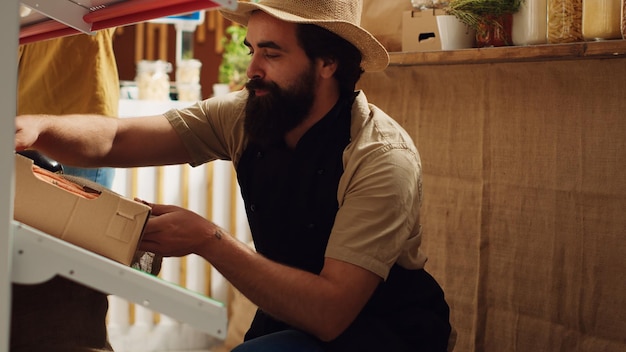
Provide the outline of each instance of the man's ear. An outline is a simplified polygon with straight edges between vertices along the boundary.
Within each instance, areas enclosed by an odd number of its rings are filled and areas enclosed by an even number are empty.
[[[335,58],[329,57],[325,57],[327,58],[319,58],[318,60],[318,64],[320,75],[325,78],[332,78],[337,69],[337,61]]]

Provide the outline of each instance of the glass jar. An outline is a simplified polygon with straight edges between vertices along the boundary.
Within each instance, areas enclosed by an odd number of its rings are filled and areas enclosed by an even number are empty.
[[[521,3],[519,11],[513,14],[512,23],[512,31],[511,38],[514,45],[526,45],[543,44],[547,43],[547,0],[526,0]]]
[[[512,45],[512,14],[504,14],[500,16],[485,15],[486,22],[480,23],[476,31],[476,45],[478,48],[487,47],[495,47]]]
[[[622,38],[625,39],[626,39],[626,0],[622,0],[621,22],[621,28]]]
[[[177,82],[176,84],[178,100],[181,101],[186,101],[193,102],[197,101],[202,100],[201,91],[201,85],[197,83],[183,83]]]
[[[189,59],[185,60],[181,60],[177,63],[176,78],[176,83],[187,84],[196,84],[200,82],[200,75],[202,64],[199,60],[195,59]]]
[[[449,4],[449,0],[411,0],[411,3],[414,10],[420,10],[418,11],[429,9],[437,9],[444,8]]]
[[[566,43],[583,41],[582,30],[582,0],[548,0],[548,4],[547,17],[548,21],[547,26],[547,35],[548,43]]]
[[[582,33],[585,40],[596,40],[617,39],[622,38],[621,27],[621,15],[622,5],[621,0],[583,0]]]
[[[160,60],[155,61],[143,60],[137,63],[137,68],[135,80],[138,91],[138,98],[141,100],[155,100],[162,101],[170,99],[170,83],[169,74],[172,69],[171,63]]]

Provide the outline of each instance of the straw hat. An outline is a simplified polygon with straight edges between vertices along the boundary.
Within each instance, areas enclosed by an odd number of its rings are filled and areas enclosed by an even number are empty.
[[[239,1],[237,9],[233,11],[229,10],[220,10],[227,19],[245,26],[252,12],[256,10],[260,10],[283,21],[296,23],[313,24],[324,28],[338,35],[354,45],[362,54],[362,68],[366,71],[381,71],[389,64],[389,56],[386,50],[374,36],[360,26],[362,7],[362,0],[258,0],[258,2],[245,2]]]

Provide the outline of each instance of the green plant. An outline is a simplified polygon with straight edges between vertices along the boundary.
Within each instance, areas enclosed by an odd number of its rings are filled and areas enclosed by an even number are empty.
[[[455,16],[469,27],[478,31],[481,29],[481,26],[502,26],[498,20],[501,16],[505,15],[512,14],[518,11],[521,4],[524,0],[451,0],[445,10],[447,14]]]
[[[219,67],[218,78],[219,83],[227,83],[232,90],[237,90],[241,88],[247,80],[246,71],[250,61],[249,49],[244,44],[245,37],[247,32],[245,27],[237,25],[230,25],[226,30],[226,36],[222,38],[222,42],[224,50],[222,56],[222,61]]]

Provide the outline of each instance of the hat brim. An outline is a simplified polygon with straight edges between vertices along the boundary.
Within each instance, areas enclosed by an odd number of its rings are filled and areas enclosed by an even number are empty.
[[[250,17],[253,11],[260,10],[276,18],[287,22],[309,24],[317,25],[330,31],[345,39],[352,44],[361,52],[362,58],[361,66],[364,71],[382,71],[389,65],[389,56],[387,51],[381,43],[372,35],[364,29],[349,22],[311,19],[292,14],[275,8],[256,3],[244,3],[240,2],[236,10],[221,9],[220,11],[225,18],[242,25],[247,26]]]

